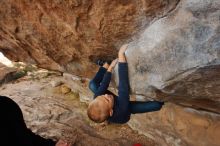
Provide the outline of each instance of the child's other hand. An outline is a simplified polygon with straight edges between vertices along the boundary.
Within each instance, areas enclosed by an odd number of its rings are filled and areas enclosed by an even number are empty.
[[[114,68],[118,62],[118,59],[116,59],[112,61],[110,65],[110,67]]]
[[[129,44],[126,44],[122,45],[119,51],[119,54],[124,54],[127,49],[128,45]]]
[[[116,65],[118,61],[118,59],[116,59],[112,61],[107,71],[110,72],[113,70]]]

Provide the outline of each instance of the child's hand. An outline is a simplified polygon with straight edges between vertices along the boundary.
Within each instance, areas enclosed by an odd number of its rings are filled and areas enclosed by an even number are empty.
[[[118,53],[119,62],[126,62],[125,50],[126,51],[128,47],[128,44],[124,44],[124,46],[123,44]]]
[[[116,59],[112,61],[110,65],[110,67],[114,68],[118,62],[118,59]]]
[[[112,61],[107,71],[110,72],[113,70],[116,65],[118,61],[118,59],[116,59]]]
[[[123,44],[125,45],[122,45],[119,51],[119,54],[124,54],[128,46],[128,44]]]

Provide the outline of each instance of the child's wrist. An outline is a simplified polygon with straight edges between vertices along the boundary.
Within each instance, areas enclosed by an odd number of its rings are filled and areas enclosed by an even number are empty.
[[[118,55],[125,55],[125,52],[118,52]]]
[[[108,63],[105,63],[102,67],[106,68],[107,70],[109,67]]]
[[[118,58],[124,58],[125,57],[125,53],[119,53],[118,56]]]

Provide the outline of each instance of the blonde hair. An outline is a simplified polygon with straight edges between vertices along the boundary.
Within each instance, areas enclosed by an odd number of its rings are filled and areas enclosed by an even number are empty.
[[[89,118],[93,121],[97,123],[101,123],[105,121],[110,115],[109,111],[108,110],[105,105],[101,105],[103,104],[98,101],[94,100],[89,104],[87,111],[87,114]]]

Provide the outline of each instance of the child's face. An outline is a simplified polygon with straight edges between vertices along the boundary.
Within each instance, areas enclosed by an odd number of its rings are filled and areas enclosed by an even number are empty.
[[[114,99],[113,95],[105,94],[106,95],[99,96],[95,99],[98,103],[99,101],[99,104],[106,108],[106,107],[110,110],[112,110],[114,103]]]

